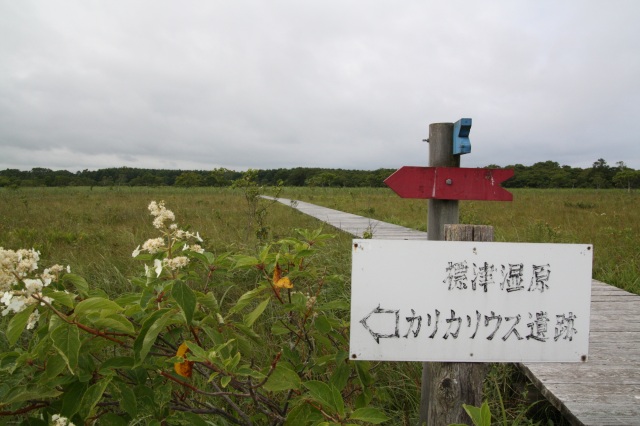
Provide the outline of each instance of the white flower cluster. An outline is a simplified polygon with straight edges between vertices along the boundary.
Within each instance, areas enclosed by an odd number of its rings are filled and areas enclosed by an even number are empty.
[[[0,247],[0,292],[9,290],[12,286],[16,284],[21,280],[25,278],[33,271],[37,270],[40,253],[33,249],[29,250],[23,249],[16,251],[10,250],[6,250]]]
[[[307,310],[312,310],[314,306],[316,303],[316,296],[309,296],[308,292],[307,294],[307,298],[306,305]]]
[[[149,268],[149,266],[145,264],[145,275],[150,278],[152,275],[151,271],[153,270],[158,278],[160,276],[165,268],[174,271],[183,268],[187,266],[189,262],[188,258],[184,256],[179,256],[173,258],[155,259],[153,269]]]
[[[74,423],[70,422],[69,419],[58,414],[54,414],[51,418],[53,426],[75,426]]]
[[[160,237],[156,238],[155,238],[147,240],[142,246],[142,250],[146,251],[152,254],[159,252],[161,249],[165,247],[165,242],[164,238]]]
[[[142,252],[146,252],[150,254],[155,254],[165,251],[170,252],[170,248],[177,242],[182,241],[186,241],[195,239],[199,242],[203,241],[198,232],[194,233],[180,229],[176,223],[166,223],[175,221],[175,216],[173,212],[165,207],[164,201],[157,202],[153,200],[148,207],[150,214],[156,218],[153,221],[154,227],[160,230],[164,236],[150,239],[137,247],[132,253],[132,257],[136,257]],[[185,267],[189,263],[189,259],[185,256],[178,256],[161,260],[157,259],[154,261],[153,272],[154,270],[158,278],[165,268],[171,271],[175,271]],[[198,244],[189,245],[185,243],[183,247],[183,251],[190,251],[199,253],[203,253],[204,249]],[[151,276],[151,268],[147,265],[145,265],[146,276]]]
[[[305,297],[306,299],[305,305],[307,310],[312,311],[317,301],[317,297],[316,296],[312,296],[307,292],[305,293],[297,291],[294,291],[290,294],[299,294]],[[313,317],[317,317],[317,313],[313,312]]]
[[[183,248],[183,251],[187,251],[188,250],[194,252],[200,253],[200,254],[204,253],[205,250],[198,244],[194,244],[190,246],[186,244],[185,245]]]
[[[155,218],[153,222],[154,227],[158,229],[165,229],[165,222],[169,221],[173,222],[175,220],[175,216],[173,212],[165,207],[164,201],[157,202],[153,201],[149,204],[148,208],[150,212]]]
[[[195,239],[200,242],[202,242],[203,241],[199,234],[199,232],[194,233],[186,231],[179,229],[176,228],[174,234],[175,238],[179,240],[182,240]]]
[[[60,273],[66,269],[58,264],[46,269],[39,276],[33,272],[38,269],[39,253],[35,250],[21,249],[17,251],[7,250],[0,247],[0,307],[2,316],[23,311],[25,308],[38,302],[37,297],[48,302],[53,301],[49,298],[42,296],[41,290],[52,282],[58,280]],[[35,309],[28,319],[27,329],[34,329],[40,315]],[[70,267],[66,267],[67,273]]]

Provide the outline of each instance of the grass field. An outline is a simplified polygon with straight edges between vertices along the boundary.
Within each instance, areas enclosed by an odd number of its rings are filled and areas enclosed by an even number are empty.
[[[0,246],[8,249],[35,248],[41,252],[41,265],[46,266],[55,263],[71,265],[73,271],[87,278],[89,282],[108,291],[118,292],[128,285],[128,277],[138,274],[141,264],[130,257],[133,249],[155,234],[147,207],[151,200],[165,200],[168,208],[175,212],[179,225],[201,233],[207,247],[218,252],[242,250],[255,247],[257,243],[253,230],[249,229],[246,202],[240,191],[229,189],[127,188],[82,188],[33,188],[14,190],[0,190]],[[316,221],[285,208],[273,208],[268,219],[274,238],[289,236],[294,228],[316,228],[320,226]],[[345,235],[343,239],[346,248],[349,243]]]
[[[129,277],[140,274],[141,264],[130,257],[133,249],[155,234],[147,208],[151,200],[164,200],[168,208],[175,212],[178,223],[200,233],[205,240],[204,245],[214,252],[239,251],[253,252],[259,243],[250,224],[247,203],[241,190],[226,188],[123,188],[40,188],[0,189],[0,246],[9,249],[34,248],[40,251],[42,268],[54,263],[70,264],[72,271],[86,277],[90,284],[113,294],[130,290]],[[640,295],[640,194],[614,190],[514,190],[514,202],[462,202],[460,206],[460,222],[494,225],[496,241],[574,243],[590,243],[594,245],[594,277]],[[426,231],[426,201],[400,199],[388,189],[285,188],[280,197],[302,200]],[[420,363],[384,363],[377,367],[378,376],[387,378],[379,387],[379,392],[387,395],[388,411],[398,413],[398,424],[414,424],[419,398],[421,367]],[[316,229],[323,224],[282,204],[269,205],[266,221],[273,239],[291,236],[296,228]],[[334,273],[343,275],[348,284],[350,272],[350,236],[336,232],[337,236],[325,250],[325,265]],[[341,297],[348,297],[349,288],[333,289]],[[324,224],[325,232],[334,233],[334,229]],[[508,381],[509,374],[503,373],[501,378]]]
[[[640,295],[640,193],[620,190],[557,190],[513,189],[514,197],[513,202],[464,201],[460,203],[460,223],[491,225],[495,228],[495,241],[516,242],[585,243],[594,245],[593,278]],[[342,189],[304,188],[289,190],[284,196],[416,229],[426,230],[426,200],[400,199],[388,189]]]
[[[101,286],[123,285],[136,266],[129,256],[132,250],[146,238],[151,230],[146,207],[151,200],[165,200],[180,219],[206,237],[211,247],[221,250],[231,247],[240,248],[256,244],[255,238],[248,226],[246,202],[238,190],[201,188],[196,189],[172,188],[31,188],[15,190],[0,189],[0,245],[6,248],[33,247],[41,251],[43,260],[69,264]],[[594,245],[594,278],[640,295],[640,193],[617,190],[540,190],[514,189],[514,202],[490,202],[470,201],[460,202],[460,219],[462,223],[494,225],[496,241],[572,243],[590,243]],[[400,199],[389,189],[327,188],[286,188],[281,196],[305,201],[421,230],[426,230],[426,200]],[[292,228],[318,228],[321,224],[282,205],[274,205],[269,210],[268,224],[275,238],[288,235]],[[340,239],[346,241],[350,237],[342,235]]]

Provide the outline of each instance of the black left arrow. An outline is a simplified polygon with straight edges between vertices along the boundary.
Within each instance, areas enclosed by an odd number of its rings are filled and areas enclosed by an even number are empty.
[[[381,338],[392,338],[394,337],[399,338],[399,310],[382,309],[379,304],[378,306],[370,312],[367,316],[363,318],[360,322],[365,328],[373,337],[378,345]],[[375,314],[395,314],[395,329],[394,333],[388,334],[384,334],[373,331],[367,323],[370,317]]]

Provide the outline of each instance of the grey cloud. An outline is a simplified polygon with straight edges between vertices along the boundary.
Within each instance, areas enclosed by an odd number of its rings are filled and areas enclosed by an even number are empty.
[[[349,2],[246,1],[232,2],[195,2],[141,1],[128,3],[65,1],[0,2],[0,168],[65,167],[73,170],[117,166],[189,168],[236,167],[240,169],[307,166],[369,168],[427,164],[427,147],[420,141],[427,136],[429,123],[473,117],[472,153],[462,159],[464,165],[509,164],[551,160],[573,165],[587,165],[601,157],[612,163],[623,158],[631,167],[640,168],[640,156],[629,128],[638,112],[640,58],[637,54],[640,32],[635,23],[640,7],[635,1],[618,1],[605,8],[597,1],[541,1],[526,5],[491,1],[480,4],[454,1],[445,3],[361,1]]]

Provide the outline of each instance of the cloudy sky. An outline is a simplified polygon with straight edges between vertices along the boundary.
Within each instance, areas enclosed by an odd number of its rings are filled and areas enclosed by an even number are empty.
[[[122,166],[178,169],[316,167],[371,169],[428,164],[428,146],[424,143],[430,123],[455,121],[462,117],[472,117],[471,153],[462,157],[462,166],[506,165],[550,160],[577,167],[589,167],[598,158],[640,169],[640,129],[636,129],[640,110],[640,0],[417,1],[341,0],[216,0],[210,1],[0,0],[0,169],[42,167],[72,171]]]

